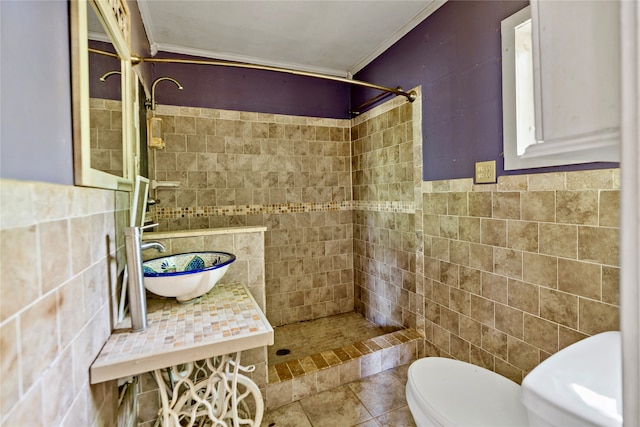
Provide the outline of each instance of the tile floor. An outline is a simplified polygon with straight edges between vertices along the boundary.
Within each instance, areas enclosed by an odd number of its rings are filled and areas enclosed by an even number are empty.
[[[396,330],[399,328],[384,328],[374,324],[361,315],[355,312],[351,312],[323,318],[276,327],[274,335],[274,345],[268,347],[268,362],[270,366],[316,354],[326,350],[347,346],[356,342],[361,342]],[[276,350],[285,349],[291,350],[289,354],[283,355],[276,355]]]
[[[406,402],[405,391],[408,365],[403,365],[396,368],[390,369],[354,382],[342,385],[310,396],[265,413],[261,426],[266,427],[389,427],[416,427]]]

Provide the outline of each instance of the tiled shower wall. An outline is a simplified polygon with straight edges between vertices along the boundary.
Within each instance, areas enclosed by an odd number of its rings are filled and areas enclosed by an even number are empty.
[[[266,226],[265,241],[267,311],[268,320],[276,326],[353,310],[353,267],[350,158],[350,120],[321,119],[207,109],[158,106],[157,113],[162,120],[162,130],[166,148],[150,152],[150,163],[157,180],[180,182],[180,188],[160,188],[151,196],[159,201],[153,212],[161,231],[243,225]]]
[[[123,172],[122,125],[122,101],[94,98],[90,98],[90,134],[91,156],[91,167],[117,176],[123,176]]]
[[[8,426],[38,425],[90,426],[116,424],[118,390],[115,381],[94,385],[89,384],[89,367],[111,333],[118,292],[116,282],[124,264],[124,243],[121,233],[115,232],[128,222],[129,193],[78,187],[19,181],[0,180],[1,225],[0,230],[0,294],[0,353],[2,386],[0,390],[0,424]]]
[[[351,133],[353,150],[354,240],[355,309],[380,326],[403,326],[417,327],[417,315],[422,309],[416,305],[420,300],[416,292],[416,238],[414,193],[420,188],[421,147],[414,133],[420,125],[414,127],[414,113],[420,114],[420,100],[410,104],[399,97],[354,119]],[[415,117],[417,124],[420,119]]]
[[[619,287],[619,169],[499,177],[497,185],[475,185],[468,179],[424,183],[423,195],[425,332],[428,354],[449,356],[491,369],[518,382],[532,369],[550,355],[578,340],[603,331],[619,329],[618,291]]]

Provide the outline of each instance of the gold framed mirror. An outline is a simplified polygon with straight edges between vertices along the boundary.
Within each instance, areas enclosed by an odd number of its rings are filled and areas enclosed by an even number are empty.
[[[72,64],[74,176],[76,185],[128,191],[133,190],[134,164],[134,152],[133,105],[135,98],[135,78],[130,59],[128,10],[124,1],[116,2],[105,0],[70,0]]]

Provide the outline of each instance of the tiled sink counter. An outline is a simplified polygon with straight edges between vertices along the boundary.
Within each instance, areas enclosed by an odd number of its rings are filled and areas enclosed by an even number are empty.
[[[176,425],[193,410],[198,417],[207,415],[207,408],[212,413],[211,417],[234,419],[233,425],[238,425],[238,416],[235,404],[236,398],[231,398],[232,406],[215,404],[226,400],[217,393],[235,393],[236,382],[257,401],[250,402],[251,406],[258,406],[255,425],[259,425],[263,406],[262,397],[257,385],[239,372],[251,372],[253,367],[246,368],[240,365],[240,356],[242,351],[273,344],[273,329],[245,285],[237,283],[219,284],[193,304],[179,304],[173,299],[154,297],[148,299],[148,329],[142,332],[131,332],[129,319],[118,325],[91,367],[90,374],[92,384],[153,371],[155,379],[158,383],[163,406],[162,411],[163,426]],[[210,405],[204,403],[203,392],[206,388]],[[231,386],[227,391],[226,382]]]

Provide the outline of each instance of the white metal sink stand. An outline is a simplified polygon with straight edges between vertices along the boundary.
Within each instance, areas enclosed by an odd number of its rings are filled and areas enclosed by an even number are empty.
[[[241,351],[231,354],[214,357],[152,371],[158,385],[162,404],[156,424],[166,427],[189,426],[230,426],[238,427],[243,426],[260,427],[264,410],[264,403],[258,386],[249,378],[239,372],[252,372],[256,369],[253,365],[246,367],[240,364]]]

